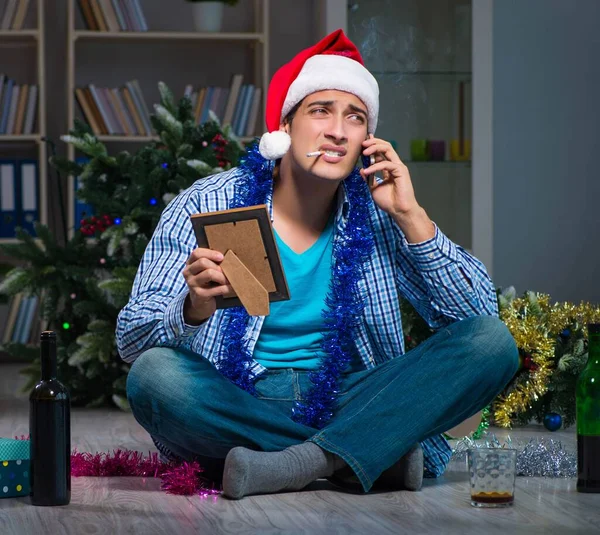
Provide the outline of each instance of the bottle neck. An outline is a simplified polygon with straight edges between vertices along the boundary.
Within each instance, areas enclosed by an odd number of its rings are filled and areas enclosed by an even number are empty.
[[[588,356],[587,367],[589,368],[600,369],[600,334],[595,333],[589,335],[588,344]]]
[[[56,340],[41,340],[41,380],[48,380],[55,379],[57,374],[56,353]]]

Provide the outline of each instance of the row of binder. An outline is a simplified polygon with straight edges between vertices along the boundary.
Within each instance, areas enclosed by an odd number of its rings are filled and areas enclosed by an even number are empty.
[[[39,220],[39,201],[38,161],[30,159],[20,160],[0,160],[0,238],[14,238],[16,227],[21,227],[35,237],[34,222]]]

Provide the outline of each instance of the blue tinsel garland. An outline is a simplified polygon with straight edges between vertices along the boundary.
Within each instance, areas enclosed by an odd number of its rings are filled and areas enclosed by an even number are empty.
[[[325,323],[321,348],[324,354],[319,368],[308,375],[313,385],[303,402],[297,401],[292,410],[292,418],[297,422],[320,429],[329,421],[333,414],[339,389],[340,375],[350,362],[354,346],[354,331],[360,320],[364,307],[364,296],[359,293],[358,282],[362,276],[363,265],[373,253],[374,242],[370,225],[370,210],[374,209],[368,188],[356,168],[345,180],[344,184],[351,207],[344,230],[334,241],[332,277],[323,315]],[[254,395],[256,391],[249,373],[252,356],[245,338],[249,317],[244,307],[233,307],[224,311],[228,319],[224,333],[223,347],[217,365],[221,373],[239,387]],[[264,204],[272,194],[272,176],[274,164],[261,156],[257,147],[253,146],[247,152],[240,166],[244,175],[236,187],[236,196],[230,207],[234,208]]]

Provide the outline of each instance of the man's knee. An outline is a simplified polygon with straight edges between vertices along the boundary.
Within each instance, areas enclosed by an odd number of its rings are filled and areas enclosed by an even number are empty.
[[[126,382],[126,388],[127,398],[132,409],[136,405],[141,404],[148,399],[149,394],[157,391],[157,384],[160,380],[162,370],[164,371],[170,356],[169,353],[176,352],[170,348],[156,347],[147,350],[140,355],[133,363],[129,371]]]
[[[463,320],[470,322],[469,329],[469,335],[465,341],[468,346],[468,353],[467,360],[472,361],[473,365],[478,367],[483,377],[489,376],[507,384],[517,371],[519,366],[519,358],[518,349],[514,339],[507,326],[498,317],[483,315]]]
[[[126,387],[127,397],[135,415],[135,406],[148,408],[152,406],[154,410],[161,407],[166,410],[187,406],[192,397],[194,405],[205,404],[209,406],[217,400],[222,393],[222,385],[219,381],[222,377],[212,364],[202,357],[190,351],[166,347],[156,347],[146,351],[137,358],[132,365],[127,378]],[[194,396],[194,393],[202,391],[202,396]]]

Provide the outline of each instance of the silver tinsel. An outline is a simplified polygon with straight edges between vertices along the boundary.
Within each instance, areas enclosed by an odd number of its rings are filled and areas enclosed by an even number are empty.
[[[572,478],[577,476],[577,459],[576,454],[565,450],[561,442],[550,438],[540,438],[532,437],[527,442],[519,441],[515,442],[508,436],[505,443],[501,443],[493,433],[484,439],[477,442],[467,437],[459,441],[453,449],[453,456],[458,459],[466,459],[467,451],[474,448],[508,448],[517,450],[517,475],[532,477]]]

